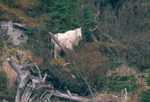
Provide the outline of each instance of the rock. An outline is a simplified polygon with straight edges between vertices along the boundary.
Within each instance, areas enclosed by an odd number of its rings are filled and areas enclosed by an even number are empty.
[[[24,31],[27,30],[27,29],[24,24],[13,23],[12,21],[6,21],[8,22],[4,21],[1,21],[0,24],[0,29],[1,27],[0,32],[0,38],[8,42],[13,44],[15,46],[19,45],[23,43],[27,43],[28,38],[27,34],[26,36]]]
[[[23,40],[25,38],[23,37],[25,36],[21,35],[16,38],[19,40]]]

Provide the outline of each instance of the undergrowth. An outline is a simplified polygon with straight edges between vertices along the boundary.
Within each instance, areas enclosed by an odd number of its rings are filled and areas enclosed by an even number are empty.
[[[150,102],[150,88],[149,90],[144,91],[140,91],[142,92],[139,94],[139,100],[140,98],[139,102]]]

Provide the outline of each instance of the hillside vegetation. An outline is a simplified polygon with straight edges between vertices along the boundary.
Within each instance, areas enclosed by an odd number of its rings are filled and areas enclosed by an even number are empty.
[[[15,86],[16,74],[9,67],[5,60],[8,57],[12,57],[18,61],[22,65],[26,65],[32,63],[37,63],[42,71],[42,74],[46,72],[52,76],[51,80],[58,89],[61,85],[61,90],[66,90],[66,87],[72,92],[76,93],[83,96],[86,96],[91,94],[83,78],[84,77],[91,86],[92,92],[100,94],[107,93],[122,96],[122,90],[127,89],[128,93],[128,102],[149,102],[150,90],[150,42],[150,0],[75,0],[77,1],[71,0],[0,0],[0,21],[4,20],[7,21],[12,20],[15,22],[27,24],[28,30],[26,33],[29,37],[28,43],[15,47],[0,39],[0,79],[0,99],[14,100],[15,96],[16,84]],[[62,33],[68,30],[79,28],[82,27],[83,38],[78,47],[75,48],[74,52],[70,51],[68,59],[64,54],[61,59],[54,60],[52,52],[53,46],[51,43],[51,38],[48,32],[57,33]],[[71,64],[66,66],[63,65],[69,60]],[[82,76],[78,74],[82,72]],[[72,78],[74,75],[76,79]]]

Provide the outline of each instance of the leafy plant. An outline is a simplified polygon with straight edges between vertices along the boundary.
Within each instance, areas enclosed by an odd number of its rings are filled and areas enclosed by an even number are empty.
[[[62,71],[62,66],[58,64],[53,64],[52,67],[53,68],[52,73],[57,74],[61,73]]]
[[[150,86],[150,73],[149,75],[146,79],[147,85]]]
[[[105,78],[101,76],[99,76],[96,81],[96,85],[98,90],[104,89],[103,88],[105,85]]]
[[[128,91],[134,91],[137,86],[136,84],[136,80],[134,76],[133,75],[129,76],[121,76],[117,75],[114,75],[110,76],[108,84],[109,89],[117,92],[120,92],[122,89],[127,88]]]
[[[0,72],[0,92],[5,93],[7,92],[7,82],[8,80],[5,72],[1,71]]]
[[[61,0],[55,0],[54,2],[53,0],[53,5],[49,6],[49,12],[50,10],[49,15],[52,17],[48,19],[45,19],[46,26],[49,30],[50,31],[54,33],[62,32],[67,31],[67,30],[76,28],[81,26],[80,21],[79,14],[80,16],[79,12],[80,12],[77,7],[79,4],[78,5],[78,0],[76,2],[72,2],[69,0],[65,0],[65,2]]]
[[[1,59],[0,62],[0,68],[3,64],[3,61]]]
[[[150,102],[150,89],[146,90],[148,91],[142,91],[139,95],[140,102]]]
[[[85,33],[86,41],[90,41],[88,42],[93,41],[94,41],[93,38],[93,33],[94,32],[90,31],[90,29],[95,27],[97,23],[96,20],[95,21],[92,17],[92,12],[93,12],[90,6],[89,5],[85,6],[82,10],[82,16],[81,14],[82,18],[82,21],[80,21],[82,24],[84,28],[83,31],[84,35]]]
[[[120,61],[113,58],[110,58],[106,64],[105,66],[107,69],[111,69],[111,70],[117,67],[118,67],[124,63]]]
[[[1,39],[0,41],[0,49],[2,49],[4,45],[4,43]]]

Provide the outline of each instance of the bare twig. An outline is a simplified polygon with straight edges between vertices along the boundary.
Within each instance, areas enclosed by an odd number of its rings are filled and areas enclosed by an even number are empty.
[[[84,77],[83,75],[77,67],[73,68],[79,73],[81,77],[85,82],[92,96],[93,99],[94,97],[94,95],[90,86],[87,81]]]
[[[52,38],[58,45],[66,54],[67,52],[66,48],[67,49],[61,42],[58,41],[58,40],[50,31],[49,34]]]
[[[66,66],[70,64],[71,63],[64,63],[63,66]]]
[[[47,76],[47,73],[45,73],[45,74],[42,81],[44,82],[42,83],[44,83]]]
[[[97,42],[97,38],[96,37],[93,33],[96,29],[97,31],[98,26],[94,27],[96,28],[90,29],[88,29],[92,32],[92,36],[95,42]]]
[[[115,42],[110,36],[103,32],[99,29],[101,34],[105,36],[110,39],[111,42],[115,43]]]

